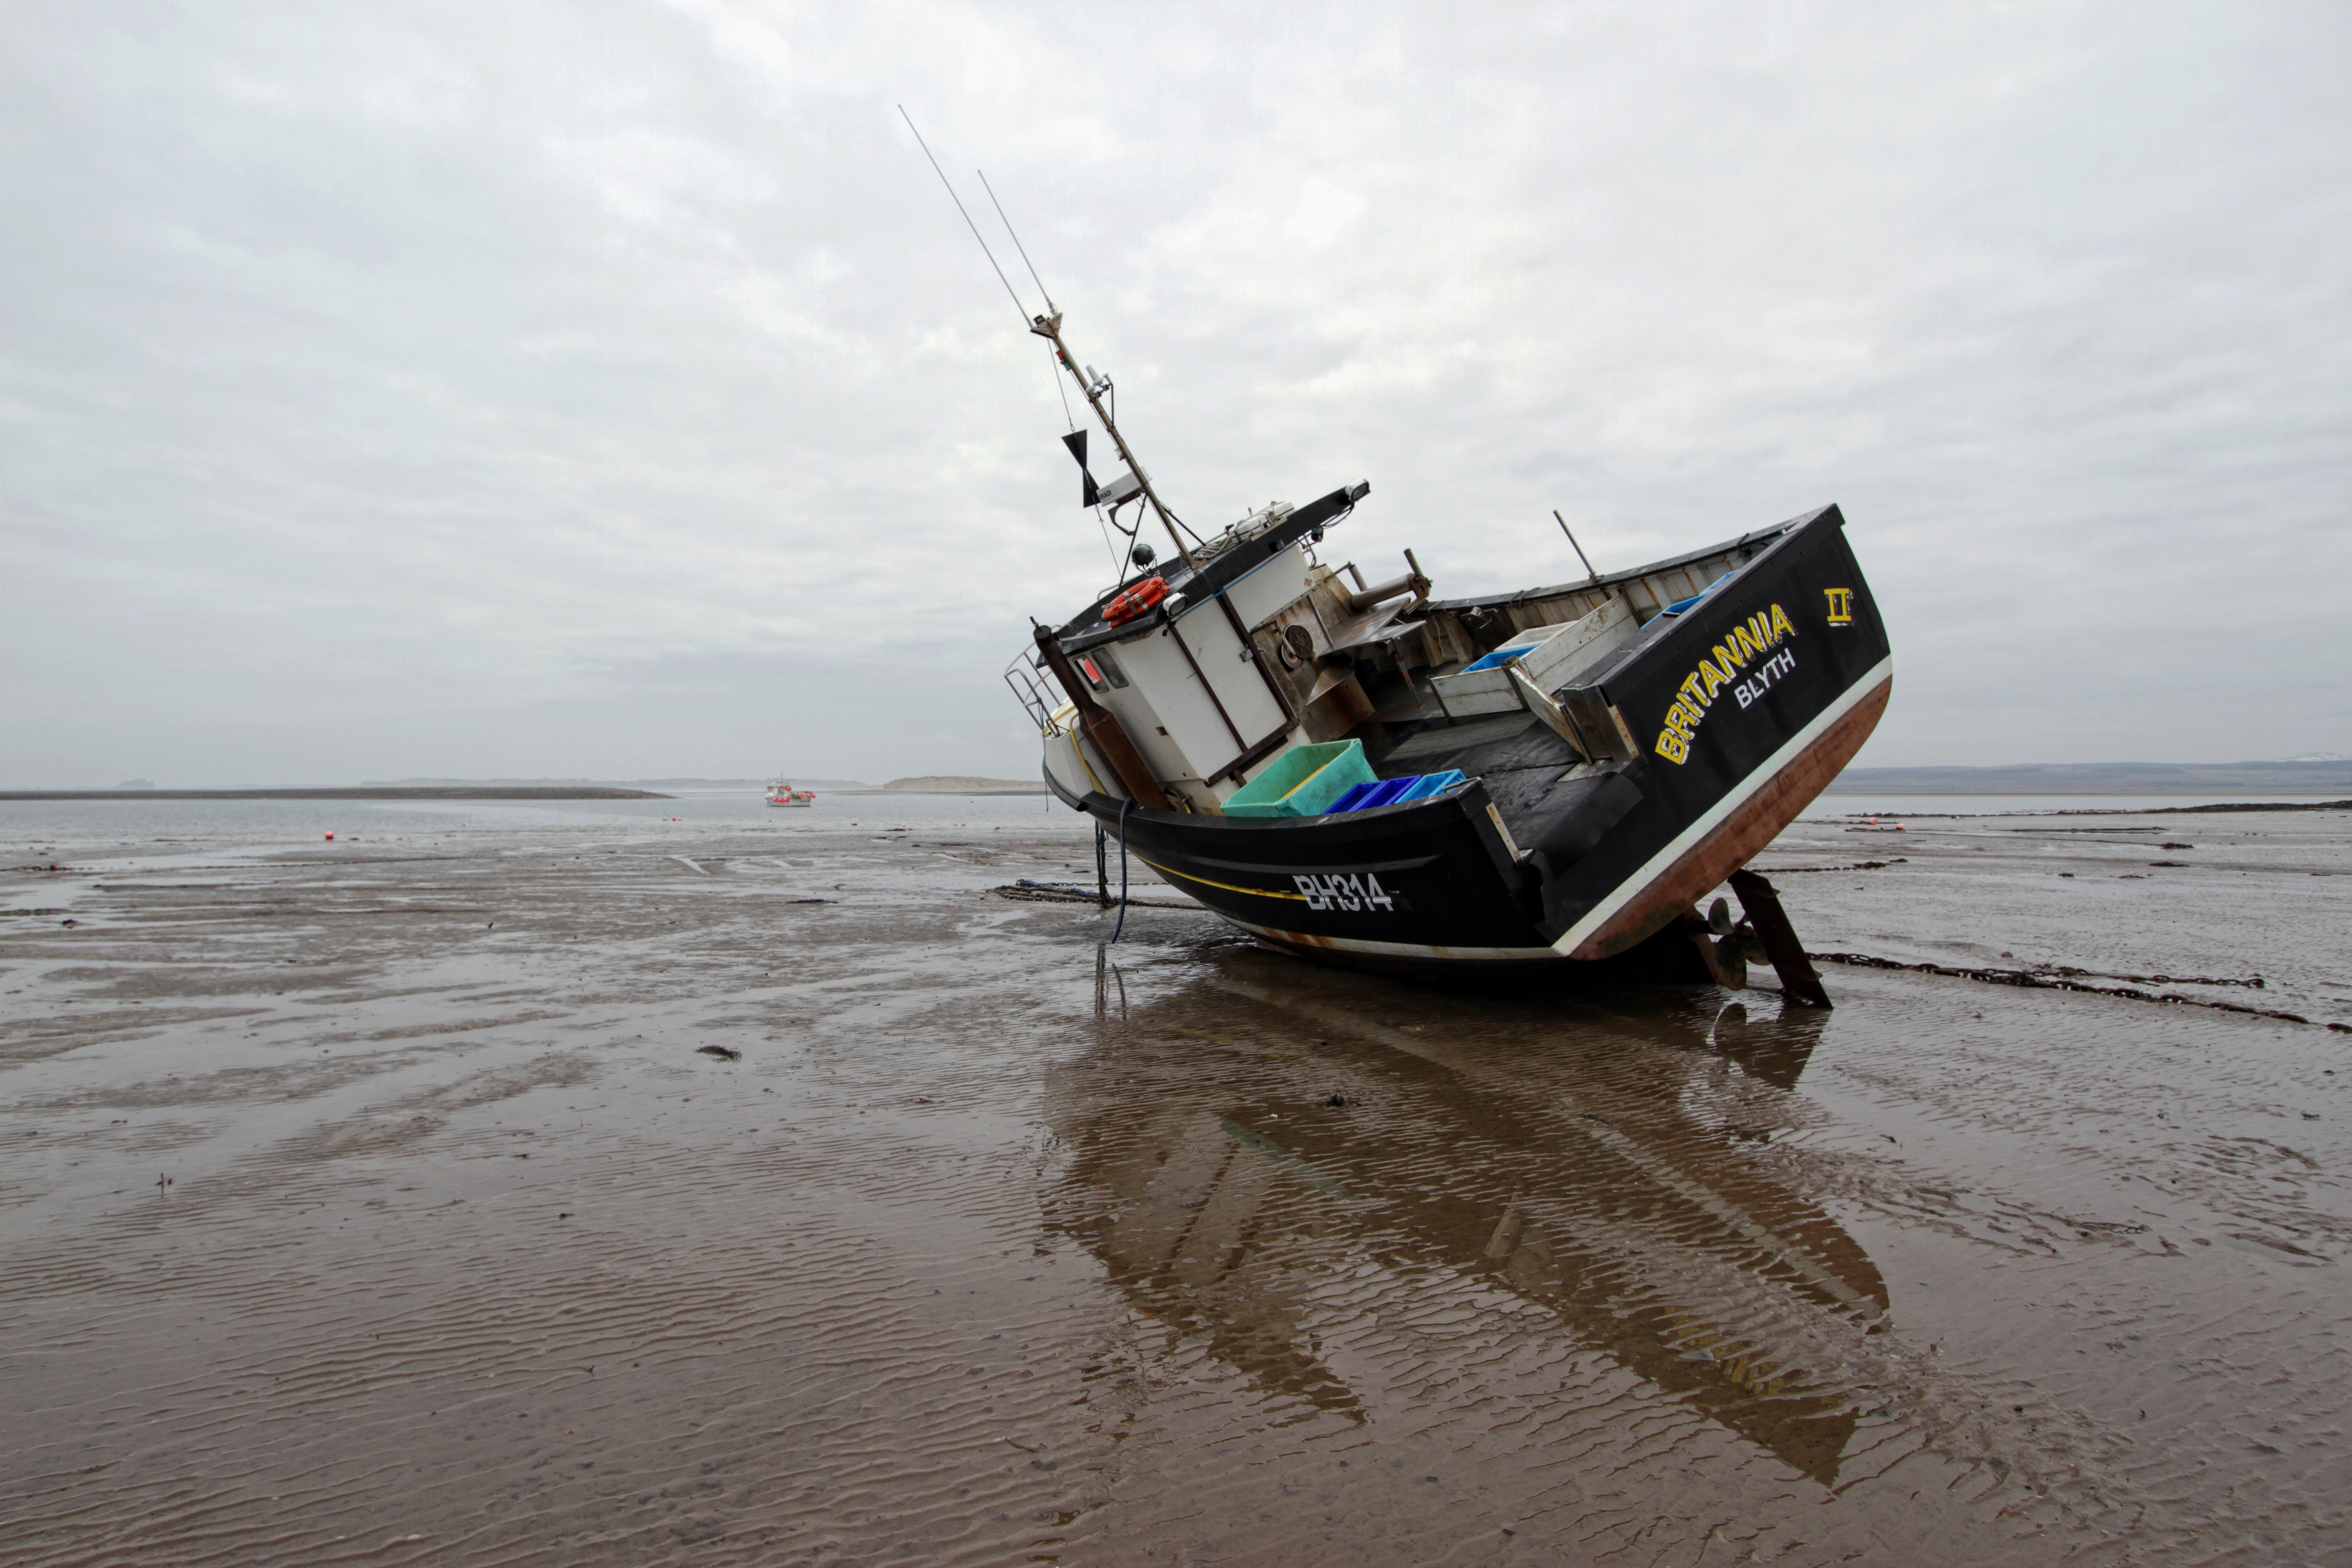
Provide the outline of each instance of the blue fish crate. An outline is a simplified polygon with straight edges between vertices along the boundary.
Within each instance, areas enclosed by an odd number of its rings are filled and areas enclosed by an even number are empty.
[[[1356,784],[1344,793],[1328,808],[1328,814],[1336,815],[1431,798],[1467,781],[1460,770],[1447,770],[1434,774],[1403,776]]]

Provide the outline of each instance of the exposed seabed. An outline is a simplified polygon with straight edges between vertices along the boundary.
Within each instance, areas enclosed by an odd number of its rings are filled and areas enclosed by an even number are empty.
[[[1813,950],[1933,970],[1823,963],[1834,1011],[1784,1007],[1763,964],[1750,991],[1425,988],[1303,964],[1182,907],[1100,910],[996,897],[1015,879],[1091,883],[1086,825],[1021,805],[885,831],[835,800],[792,820],[474,815],[390,819],[332,843],[257,815],[140,839],[92,822],[1,816],[0,1138],[0,1536],[9,1563],[2311,1563],[2352,1557],[2344,1260],[2351,1249],[2352,984],[2352,815],[1808,819],[1760,859]],[[1133,868],[1150,905],[1183,901]]]

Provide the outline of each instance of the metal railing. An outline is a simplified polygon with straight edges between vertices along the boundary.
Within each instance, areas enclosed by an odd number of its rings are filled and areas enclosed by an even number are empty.
[[[1017,655],[1003,671],[1003,680],[1045,737],[1060,733],[1065,711],[1075,714],[1075,706],[1042,679],[1033,653]]]

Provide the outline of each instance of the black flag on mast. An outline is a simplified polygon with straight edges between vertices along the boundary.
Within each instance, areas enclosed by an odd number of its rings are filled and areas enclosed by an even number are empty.
[[[1084,428],[1070,432],[1062,438],[1079,466],[1082,476],[1082,505],[1087,508],[1094,508],[1099,500],[1099,488],[1088,469],[1087,460],[1087,433]]]
[[[1087,432],[1082,429],[1068,433],[1062,438],[1082,470],[1082,505],[1090,508],[1104,504],[1115,509],[1144,492],[1144,484],[1132,470],[1123,469],[1106,485],[1097,483],[1088,468],[1087,459]]]

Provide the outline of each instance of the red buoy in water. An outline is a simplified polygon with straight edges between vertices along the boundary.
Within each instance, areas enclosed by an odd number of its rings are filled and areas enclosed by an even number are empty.
[[[332,841],[335,837],[334,832],[329,831],[324,835],[326,841]]]

